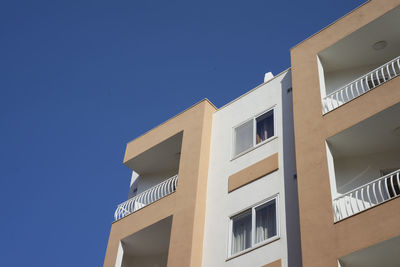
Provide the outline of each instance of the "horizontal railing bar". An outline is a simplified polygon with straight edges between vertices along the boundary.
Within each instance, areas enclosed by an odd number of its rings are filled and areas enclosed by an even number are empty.
[[[116,209],[114,215],[115,220],[118,220],[156,201],[174,192],[175,192],[177,184],[178,175],[175,175],[162,182],[150,188],[131,198],[124,202],[119,204]]]
[[[174,178],[178,176],[176,175],[173,176],[162,182],[148,189],[133,197],[129,199],[124,202],[121,203],[117,206],[120,206],[128,202],[130,202],[141,196],[142,196],[148,192],[149,192],[155,188],[160,186],[168,182],[169,180]]]
[[[398,172],[400,172],[400,169],[397,170],[391,173],[384,176],[378,178],[372,181],[360,186],[345,193],[343,195],[336,198],[334,200],[340,199],[340,198],[344,197],[344,196],[359,190],[362,188],[367,187],[367,186],[377,182],[378,181],[384,179],[397,173]]]
[[[333,209],[335,222],[339,221],[352,216],[395,198],[400,196],[400,169],[399,169],[349,191],[333,200]],[[360,200],[362,205],[359,204]]]
[[[357,79],[350,82],[344,86],[340,87],[342,88],[337,89],[334,91],[325,96],[325,98],[327,98],[335,94],[340,91],[344,90],[345,88],[350,86],[356,82],[361,80],[367,76],[373,74],[375,74],[375,72],[380,70],[387,65],[392,64],[390,63],[397,61],[399,58],[400,60],[400,56],[397,57],[393,59],[388,62],[387,62],[373,70],[361,76]],[[376,88],[376,85],[375,86]]]
[[[348,102],[362,95],[384,83],[400,75],[400,56],[397,57],[369,72],[363,75],[338,89],[335,90],[322,98],[322,103],[323,113],[325,114],[333,110],[338,108]]]

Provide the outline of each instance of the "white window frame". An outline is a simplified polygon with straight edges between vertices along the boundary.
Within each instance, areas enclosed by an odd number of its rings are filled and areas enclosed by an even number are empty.
[[[277,134],[276,105],[274,105],[274,106],[262,112],[257,114],[246,120],[237,125],[232,128],[232,141],[231,158],[232,160],[237,158],[262,145],[274,139],[278,136]],[[236,139],[236,129],[241,126],[250,121],[252,120],[253,122],[253,146],[235,155]],[[274,135],[261,142],[257,144],[256,135],[257,137],[257,121],[256,123],[257,118],[258,118],[271,111],[272,110],[273,115]]]
[[[228,251],[228,255],[227,260],[237,257],[248,252],[265,245],[274,241],[280,238],[280,219],[279,198],[279,194],[277,194],[264,200],[233,214],[228,218],[229,220]],[[256,209],[259,207],[264,205],[274,200],[275,200],[276,210],[275,216],[276,222],[276,235],[258,243],[255,243],[256,215]],[[252,220],[251,225],[252,223],[251,240],[251,246],[248,248],[234,254],[232,254],[233,226],[233,219],[239,215],[249,210],[251,210],[252,216]]]

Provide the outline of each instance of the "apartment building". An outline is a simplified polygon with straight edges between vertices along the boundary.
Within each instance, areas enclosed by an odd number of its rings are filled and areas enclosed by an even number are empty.
[[[303,266],[345,267],[400,266],[400,201],[398,197],[400,193],[400,81],[398,77],[400,73],[400,2],[396,0],[371,0],[291,49],[293,89],[293,103],[302,249]]]
[[[201,266],[202,250],[209,158],[212,122],[212,116],[216,109],[208,100],[204,100],[127,144],[124,160],[124,164],[132,170],[132,177],[130,185],[128,200],[120,204],[115,211],[115,220],[112,225],[104,263],[105,267],[188,266]]]
[[[203,100],[127,144],[123,163],[133,171],[127,199],[116,208],[104,262],[104,267],[172,267],[217,267],[221,266],[292,267],[302,266],[309,267],[400,267],[400,198],[400,119],[400,0],[371,0],[291,49],[291,68],[274,77],[267,73],[264,83],[219,109],[207,100]]]
[[[263,84],[221,108],[217,109],[207,100],[202,101],[127,144],[124,164],[132,170],[128,199],[117,207],[110,234],[104,266],[128,267],[181,266],[266,266],[270,267],[285,266],[301,266],[299,227],[291,96],[291,73],[288,69],[275,77],[268,73]]]
[[[209,171],[208,176],[202,266],[269,266],[301,266],[300,244],[297,196],[296,173],[292,117],[292,98],[291,71],[287,70],[267,81],[251,91],[219,109],[213,114]]]

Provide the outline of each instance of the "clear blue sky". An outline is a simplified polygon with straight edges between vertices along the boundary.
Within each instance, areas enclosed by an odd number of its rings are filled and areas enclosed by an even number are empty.
[[[0,253],[2,266],[102,266],[114,210],[117,204],[127,199],[131,171],[121,163],[126,143],[207,96],[218,108],[261,83],[265,72],[279,73],[290,66],[289,49],[298,43],[364,2],[360,0],[269,1],[265,0],[233,1],[176,1],[172,0],[114,1],[35,1],[3,0],[0,4],[0,189]]]

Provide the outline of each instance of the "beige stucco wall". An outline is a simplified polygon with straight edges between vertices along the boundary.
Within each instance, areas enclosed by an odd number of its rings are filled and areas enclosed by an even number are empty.
[[[398,224],[400,220],[400,214],[392,211],[400,210],[400,199],[396,199],[335,224],[333,220],[333,216],[325,140],[345,129],[395,104],[400,102],[400,78],[396,78],[386,83],[333,111],[322,116],[317,59],[317,54],[324,49],[368,23],[394,8],[400,5],[399,0],[372,0],[347,15],[315,35],[296,46],[291,51],[293,90],[293,100],[298,180],[303,266],[308,267],[337,267],[337,258],[363,248],[395,236],[400,235]]]
[[[183,131],[183,136],[177,188],[176,192],[118,221],[113,223],[111,230],[104,263],[104,267],[114,267],[120,240],[158,221],[171,215],[173,216],[168,257],[168,266],[196,267],[201,265],[202,246],[204,226],[205,204],[209,156],[212,115],[216,109],[208,100],[204,100],[127,144],[124,163],[128,163],[130,159],[136,156],[179,132]]]
[[[267,175],[274,171],[278,170],[279,164],[278,153],[276,153],[262,160],[257,162],[246,168],[229,176],[228,181],[228,192],[231,192],[266,175]]]
[[[282,266],[282,262],[281,259],[278,260],[263,266],[261,267],[280,267]]]

